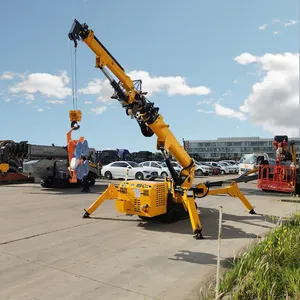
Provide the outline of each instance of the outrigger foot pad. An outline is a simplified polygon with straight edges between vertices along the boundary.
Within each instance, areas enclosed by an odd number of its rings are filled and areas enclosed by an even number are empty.
[[[89,218],[90,214],[86,211],[82,218]]]
[[[255,209],[251,209],[249,212],[249,214],[255,214],[257,213],[253,210]]]
[[[198,230],[200,229],[196,230],[195,229],[195,233],[194,231],[195,235],[193,237],[198,240],[200,239],[204,239],[203,235],[202,234],[202,230]]]

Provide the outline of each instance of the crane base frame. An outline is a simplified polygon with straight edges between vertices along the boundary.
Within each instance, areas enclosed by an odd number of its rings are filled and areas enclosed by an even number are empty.
[[[202,227],[197,210],[196,198],[202,198],[209,195],[215,195],[226,194],[232,197],[240,199],[250,214],[256,214],[254,208],[240,190],[237,183],[233,182],[227,187],[210,190],[204,183],[198,184],[191,193],[187,192],[181,196],[176,196],[168,193],[169,182],[165,182],[141,181],[131,180],[120,183],[118,187],[111,183],[108,187],[85,211],[83,218],[89,218],[102,203],[106,200],[115,200],[115,208],[121,213],[128,215],[135,215],[144,220],[155,218],[159,219],[162,223],[172,223],[189,217],[192,227],[195,239],[203,239]],[[199,190],[202,190],[204,195],[200,196]],[[142,189],[137,191],[137,186]]]

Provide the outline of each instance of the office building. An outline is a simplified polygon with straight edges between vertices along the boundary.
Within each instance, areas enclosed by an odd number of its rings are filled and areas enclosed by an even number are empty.
[[[239,160],[242,155],[248,153],[267,153],[271,158],[275,158],[275,150],[273,147],[273,142],[274,138],[245,137],[229,137],[227,138],[219,138],[215,140],[183,140],[184,146],[187,151],[192,155],[199,155],[202,161],[207,161],[211,160],[230,159]],[[294,140],[296,144],[297,157],[300,157],[300,137],[296,138],[289,138],[289,141]]]

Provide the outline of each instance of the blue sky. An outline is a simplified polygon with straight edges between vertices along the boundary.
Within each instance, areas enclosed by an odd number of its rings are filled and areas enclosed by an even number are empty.
[[[265,119],[261,116],[268,113],[266,95],[271,96],[275,105],[274,91],[265,85],[259,89],[262,95],[252,89],[253,85],[268,76],[276,83],[276,74],[292,81],[298,73],[278,69],[278,58],[283,67],[291,57],[273,55],[299,52],[299,0],[205,1],[154,0],[150,1],[107,1],[85,0],[22,1],[10,0],[2,3],[0,14],[2,33],[0,76],[0,103],[1,121],[0,140],[7,139],[17,141],[26,140],[33,144],[66,145],[66,133],[69,129],[69,111],[72,107],[71,84],[71,54],[72,46],[67,36],[74,18],[88,24],[98,38],[124,67],[127,73],[145,76],[143,90],[150,91],[149,100],[154,101],[172,131],[181,143],[182,138],[195,140],[245,136],[273,137],[277,132],[299,135],[295,128],[300,124],[294,124],[294,129],[290,131],[289,118],[282,119],[280,125],[272,124],[277,112],[282,117],[282,108],[276,110]],[[109,148],[126,148],[131,151],[142,150],[155,151],[156,137],[147,138],[143,137],[136,122],[128,117],[118,102],[108,101],[110,92],[105,85],[103,74],[94,67],[95,62],[94,53],[80,41],[77,52],[77,66],[78,88],[78,107],[83,113],[80,131],[74,137],[85,136],[90,146],[99,150]],[[281,100],[292,110],[298,90],[293,95],[281,96]],[[92,79],[96,79],[96,94],[92,94],[93,90],[87,88]],[[240,108],[248,97],[248,115]],[[202,93],[204,88],[196,90],[198,86],[208,88],[211,93]],[[278,87],[276,94],[282,94]],[[291,68],[296,64],[291,60]]]

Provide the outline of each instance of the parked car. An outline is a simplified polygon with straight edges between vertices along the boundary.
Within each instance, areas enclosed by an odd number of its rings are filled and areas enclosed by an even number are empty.
[[[232,165],[238,165],[238,161],[232,160],[222,160],[222,161],[230,163]]]
[[[219,161],[219,164],[225,166],[227,166],[230,174],[238,173],[238,167],[236,166],[234,166],[228,162],[223,161]]]
[[[205,165],[197,161],[195,161],[196,166],[195,171],[195,176],[201,176],[206,175],[204,176],[212,175],[213,173],[212,167],[210,166]]]
[[[235,168],[235,173],[238,173],[239,171],[239,167],[237,162],[233,160],[223,160],[219,162],[224,162]]]
[[[160,177],[162,170],[161,162],[153,161],[147,161],[139,163],[139,166],[144,168],[147,169],[156,170],[158,172],[158,176]]]
[[[140,166],[136,162],[130,161],[116,161],[102,167],[101,171],[101,175],[105,178],[107,179],[120,178],[125,179],[127,170],[128,170],[128,179],[148,180],[152,180],[156,179],[159,175],[157,170],[154,168],[145,168]]]
[[[162,169],[160,175],[160,176],[164,178],[166,177],[170,177],[171,175],[169,170],[165,162],[164,161],[161,165]],[[175,170],[178,174],[179,175],[182,169],[182,167],[175,161],[171,161],[171,165],[173,166]]]
[[[208,166],[211,168],[211,172],[212,174],[210,175],[217,175],[221,173],[221,168],[216,166],[213,166],[205,162],[201,162],[201,164]]]
[[[220,173],[221,175],[225,174],[229,174],[229,170],[228,166],[224,165],[226,166],[220,164],[216,162],[206,162],[209,164],[214,167],[216,167],[220,168]]]
[[[234,174],[235,172],[235,168],[228,163],[224,162],[219,162],[221,161],[217,162],[220,163],[218,164],[226,168],[227,168],[227,172],[225,169],[225,173],[228,174]]]

